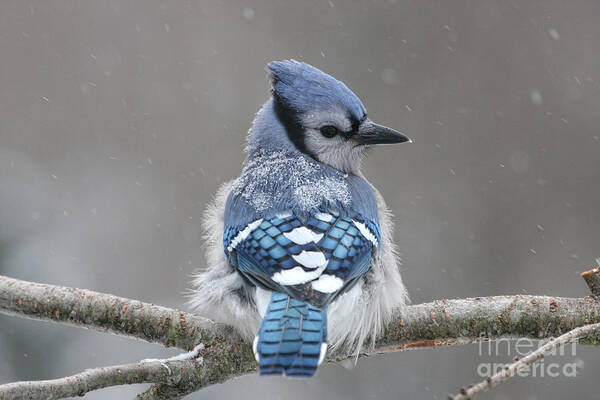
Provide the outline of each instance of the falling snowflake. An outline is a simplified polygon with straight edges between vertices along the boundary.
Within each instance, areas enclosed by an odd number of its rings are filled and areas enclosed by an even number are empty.
[[[543,101],[542,95],[538,89],[532,89],[530,93],[530,98],[532,103],[537,106],[542,105]]]
[[[559,40],[560,39],[560,35],[557,30],[553,28],[548,31],[550,36],[555,40]]]

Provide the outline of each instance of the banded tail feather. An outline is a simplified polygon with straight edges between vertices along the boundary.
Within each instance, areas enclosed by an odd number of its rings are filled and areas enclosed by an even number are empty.
[[[327,310],[315,307],[307,302],[295,299],[283,293],[273,292],[271,299],[257,336],[254,342],[254,350],[259,366],[260,375],[279,375],[284,374],[288,376],[307,377],[314,375],[319,364],[323,361],[327,348]]]

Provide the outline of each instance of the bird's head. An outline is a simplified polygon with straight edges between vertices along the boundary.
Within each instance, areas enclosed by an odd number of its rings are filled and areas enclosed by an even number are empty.
[[[357,172],[366,149],[372,145],[400,143],[410,141],[404,134],[373,122],[367,116],[366,109],[358,97],[343,83],[316,68],[305,63],[292,60],[270,62],[267,67],[272,87],[273,108],[278,119],[283,125],[288,138],[298,150],[321,162],[345,172]]]

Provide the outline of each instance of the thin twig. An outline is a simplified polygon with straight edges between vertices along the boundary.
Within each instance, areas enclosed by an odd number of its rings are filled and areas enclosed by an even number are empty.
[[[547,354],[562,346],[579,339],[589,337],[600,333],[600,323],[596,323],[576,328],[556,338],[549,341],[537,349],[526,356],[504,367],[501,371],[474,385],[462,388],[460,393],[453,396],[449,396],[449,400],[468,400],[477,395],[493,388],[512,377],[520,370],[524,368],[528,368]]]

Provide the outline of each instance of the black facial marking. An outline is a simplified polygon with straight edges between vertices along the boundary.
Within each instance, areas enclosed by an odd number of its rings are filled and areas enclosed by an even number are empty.
[[[346,132],[342,132],[341,134],[344,139],[348,140],[352,138],[355,134],[357,132],[353,129],[351,130]]]
[[[349,119],[352,121],[351,130],[343,132],[341,132],[341,136],[345,139],[348,140],[357,135],[358,135],[358,131],[361,121],[356,120],[356,119],[349,116]]]
[[[289,138],[298,150],[311,157],[316,160],[316,155],[309,151],[305,143],[304,130],[297,116],[296,112],[285,104],[286,103],[273,92],[274,106],[276,116],[283,125]]]
[[[363,115],[361,119],[357,119],[354,115],[348,114],[347,116],[348,118],[351,122],[351,130],[343,133],[343,137],[346,139],[349,139],[359,134],[358,133],[358,132],[360,124],[367,118],[366,114]]]

